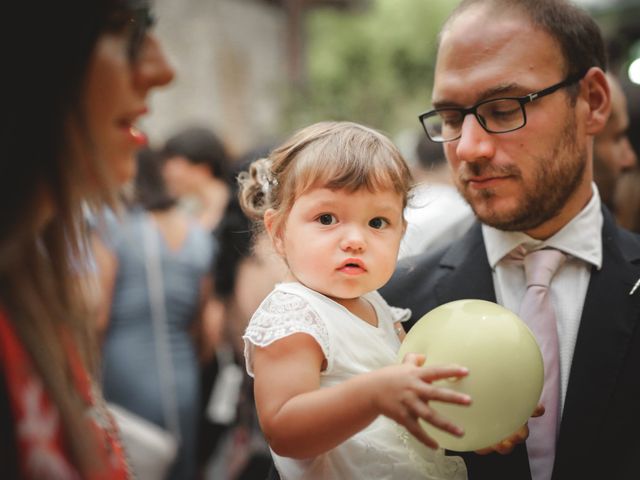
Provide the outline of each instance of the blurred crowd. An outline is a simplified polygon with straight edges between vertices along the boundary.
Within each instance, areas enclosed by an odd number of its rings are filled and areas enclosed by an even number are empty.
[[[177,132],[156,148],[147,147],[137,153],[137,173],[131,187],[123,189],[121,211],[109,211],[98,221],[90,221],[98,282],[95,308],[102,355],[102,379],[105,398],[165,428],[170,428],[171,408],[165,408],[168,398],[174,397],[180,447],[172,478],[264,478],[269,466],[269,451],[261,434],[253,405],[252,381],[244,372],[242,335],[249,319],[261,301],[285,272],[283,262],[269,250],[267,238],[256,238],[236,198],[236,175],[259,155],[269,153],[266,147],[247,152],[243,158],[232,158],[220,138],[209,127],[189,126]],[[159,337],[154,326],[157,301],[162,303],[167,336]],[[158,287],[148,273],[150,248],[161,266],[154,274],[163,278]],[[163,358],[157,342],[166,342],[169,347]],[[166,369],[172,372],[172,379],[166,379]],[[154,288],[160,288],[160,295],[154,295]],[[149,238],[155,239],[155,245],[149,245]]]

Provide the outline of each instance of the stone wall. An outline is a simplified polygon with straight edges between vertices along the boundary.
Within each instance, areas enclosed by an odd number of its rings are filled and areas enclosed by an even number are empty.
[[[285,89],[288,77],[287,18],[283,8],[273,3],[256,0],[155,0],[155,12],[158,20],[155,30],[177,72],[176,78],[171,85],[152,94],[150,105],[151,111],[142,126],[148,133],[152,144],[158,144],[182,126],[200,124],[210,127],[224,139],[233,153],[241,153],[265,141],[269,141],[278,130],[281,92]]]

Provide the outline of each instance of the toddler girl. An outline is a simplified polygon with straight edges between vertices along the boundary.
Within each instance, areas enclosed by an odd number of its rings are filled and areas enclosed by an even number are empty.
[[[244,335],[247,372],[255,378],[255,399],[261,426],[272,451],[274,463],[282,479],[466,479],[466,468],[459,457],[445,457],[417,422],[420,418],[456,436],[464,432],[431,409],[430,400],[468,405],[470,397],[430,384],[434,380],[466,376],[467,370],[458,366],[423,366],[424,356],[408,355],[402,364],[396,364],[396,354],[403,336],[401,323],[410,312],[388,306],[376,290],[387,282],[395,268],[400,243],[405,227],[403,213],[411,183],[410,173],[398,150],[385,136],[369,128],[348,122],[325,122],[301,130],[268,157],[257,161],[239,177],[241,204],[250,217],[262,221],[277,253],[285,260],[289,271],[286,281],[277,285],[256,311]],[[417,442],[408,442],[408,431],[429,448],[416,449]]]

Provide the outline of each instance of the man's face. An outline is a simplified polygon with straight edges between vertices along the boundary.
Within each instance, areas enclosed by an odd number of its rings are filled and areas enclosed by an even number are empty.
[[[595,137],[594,146],[594,179],[597,185],[604,203],[611,206],[616,182],[622,173],[635,167],[637,160],[636,155],[630,143],[627,133],[629,122],[626,99],[620,86],[615,79],[610,79],[612,110],[608,121],[602,132]]]
[[[482,222],[500,229],[525,231],[535,237],[542,238],[554,233],[567,221],[567,205],[579,204],[581,209],[591,196],[591,171],[588,167],[587,133],[579,120],[566,88],[526,105],[527,123],[523,129],[501,134],[490,134],[484,130],[473,115],[466,116],[463,122],[461,139],[444,144],[445,153],[452,168],[456,185]],[[558,45],[550,35],[532,26],[519,14],[488,12],[484,6],[477,5],[466,10],[448,24],[443,33],[437,61],[432,103],[437,107],[449,106],[468,107],[482,100],[511,96],[523,96],[550,86],[564,79],[564,61]]]

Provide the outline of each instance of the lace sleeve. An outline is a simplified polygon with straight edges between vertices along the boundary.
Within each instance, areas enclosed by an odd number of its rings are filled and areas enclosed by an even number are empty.
[[[247,373],[253,377],[253,346],[265,347],[278,340],[296,333],[304,333],[312,336],[321,348],[326,359],[330,363],[330,350],[329,335],[325,323],[305,299],[297,295],[278,291],[274,291],[265,301],[254,314],[243,336],[245,347],[244,351],[245,355]]]
[[[394,322],[405,322],[411,318],[411,310],[409,309],[389,306],[392,316]]]

